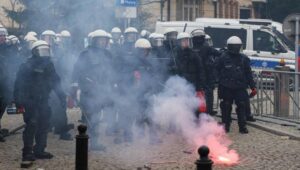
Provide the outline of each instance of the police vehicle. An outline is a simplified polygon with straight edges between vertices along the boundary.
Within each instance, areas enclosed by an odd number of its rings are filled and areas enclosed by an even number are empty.
[[[171,22],[156,22],[156,32],[163,33],[166,28],[175,28],[178,32],[182,32],[184,30],[189,33],[196,29],[203,29],[211,38],[213,42],[213,45],[216,49],[225,48],[227,39],[232,36],[236,36],[240,37],[243,43],[243,53],[247,55],[251,59],[251,63],[253,70],[257,71],[264,70],[272,70],[284,59],[286,65],[290,66],[291,70],[295,70],[295,57],[294,46],[282,33],[282,24],[268,20],[251,19],[247,20],[239,19],[226,19],[204,18],[199,18],[192,22],[179,21]]]

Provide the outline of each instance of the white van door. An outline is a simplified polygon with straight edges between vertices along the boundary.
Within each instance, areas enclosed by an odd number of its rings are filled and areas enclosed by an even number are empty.
[[[250,44],[250,48],[244,51],[246,55],[248,55],[251,59],[254,67],[271,68],[273,68],[279,64],[280,59],[285,59],[287,63],[290,63],[291,57],[287,50],[284,47],[277,39],[274,35],[267,31],[258,29],[259,30],[253,30],[252,35],[252,47]]]

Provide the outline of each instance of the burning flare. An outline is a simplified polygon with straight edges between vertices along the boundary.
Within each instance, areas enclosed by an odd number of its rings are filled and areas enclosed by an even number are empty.
[[[198,108],[199,104],[199,99],[197,99],[195,89],[185,80],[179,77],[175,76],[170,78],[166,83],[164,91],[156,96],[153,100],[153,120],[158,124],[164,125],[168,127],[170,124],[174,124],[178,131],[182,133],[186,140],[188,142],[193,146],[198,147],[204,145],[208,146],[210,150],[210,155],[209,155],[215,164],[221,164],[232,165],[237,164],[239,160],[239,156],[235,150],[229,149],[231,142],[224,130],[223,126],[218,124],[218,122],[212,117],[206,114],[200,114],[199,118],[196,122],[194,111]]]

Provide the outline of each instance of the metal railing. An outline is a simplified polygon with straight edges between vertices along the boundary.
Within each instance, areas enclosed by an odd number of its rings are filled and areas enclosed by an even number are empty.
[[[299,89],[295,89],[295,77],[300,75],[300,73],[291,72],[287,71],[272,71],[269,70],[257,72],[253,75],[257,84],[258,93],[255,97],[251,99],[251,105],[252,113],[262,116],[268,116],[277,118],[282,119],[300,120],[300,116],[299,112],[300,108],[300,103],[296,101],[297,94],[299,97]]]

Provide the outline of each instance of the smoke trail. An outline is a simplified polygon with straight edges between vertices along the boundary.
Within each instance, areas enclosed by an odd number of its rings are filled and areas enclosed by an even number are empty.
[[[224,130],[223,126],[219,125],[217,121],[209,115],[205,114],[201,114],[197,124],[194,115],[194,110],[196,110],[198,106],[198,100],[195,95],[195,91],[194,87],[181,77],[176,76],[170,78],[167,82],[163,92],[159,94],[152,99],[152,106],[153,118],[155,122],[161,125],[166,126],[172,123],[176,125],[176,127],[182,134],[189,143],[195,147],[198,147],[202,145],[207,145],[210,149],[210,156],[216,164],[226,164],[230,165],[238,163],[239,157],[236,151],[229,149],[231,142]]]

